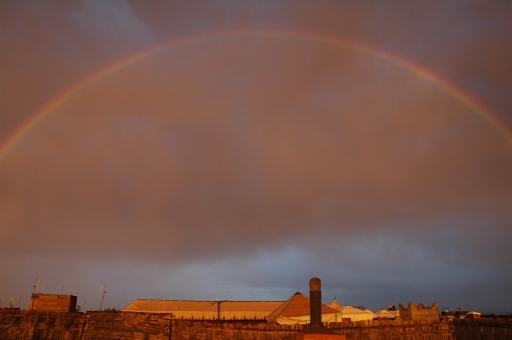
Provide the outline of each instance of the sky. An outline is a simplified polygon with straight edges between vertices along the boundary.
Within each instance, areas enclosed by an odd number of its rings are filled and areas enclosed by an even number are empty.
[[[437,302],[441,309],[512,313],[512,57],[512,1],[150,1],[90,1],[2,1],[0,7],[0,306],[5,308],[12,296],[14,306],[26,309],[37,278],[41,278],[39,293],[76,295],[83,310],[99,309],[101,285],[107,286],[103,307],[121,309],[136,299],[245,300],[285,300],[298,291],[308,295],[310,277],[322,279],[322,303],[330,304],[335,297],[341,305],[363,306],[375,311],[390,305]]]

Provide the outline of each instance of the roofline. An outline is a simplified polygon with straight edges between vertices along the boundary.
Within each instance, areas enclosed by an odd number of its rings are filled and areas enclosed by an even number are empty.
[[[210,303],[227,302],[263,302],[267,303],[271,302],[280,303],[288,301],[286,300],[177,300],[157,299],[137,299],[134,301],[158,301],[179,302],[206,302]]]

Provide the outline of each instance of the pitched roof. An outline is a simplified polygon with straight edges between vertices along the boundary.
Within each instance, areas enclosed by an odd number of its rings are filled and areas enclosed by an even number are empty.
[[[298,292],[297,292],[292,296],[277,309],[268,316],[267,319],[269,321],[274,322],[280,317],[284,317],[305,316],[310,315],[310,299],[306,296]],[[321,307],[321,314],[336,313],[336,310],[326,305],[322,304]]]
[[[363,310],[352,306],[346,305],[338,308],[338,310],[344,314],[374,314],[374,312],[370,311],[371,310],[365,309]]]
[[[122,309],[122,311],[137,312],[175,313],[188,311],[189,312],[217,312],[219,303],[221,303],[221,309],[226,312],[231,311],[266,311],[269,313],[284,302],[282,301],[207,301],[185,300],[164,300],[138,299]]]

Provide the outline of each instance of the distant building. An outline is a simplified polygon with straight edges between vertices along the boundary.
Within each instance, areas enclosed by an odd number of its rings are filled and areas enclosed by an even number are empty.
[[[311,322],[310,317],[310,298],[298,292],[297,292],[283,303],[267,317],[267,322],[275,322],[281,324],[286,324],[290,325],[295,324],[308,324]],[[320,315],[321,314],[321,322],[336,322],[337,310],[321,303]]]
[[[375,313],[363,307],[355,307],[347,305],[339,305],[338,301],[335,298],[330,306],[330,307],[338,311],[335,321],[336,322],[353,321],[372,320],[376,317]]]
[[[212,320],[265,320],[267,316],[284,303],[284,301],[230,301],[226,300],[216,301],[174,300],[164,300],[138,299],[133,302],[120,311],[125,312],[154,313],[173,313],[177,319]]]
[[[481,313],[475,311],[471,311],[467,313],[466,312],[466,317],[464,318],[469,319],[480,319],[481,317]]]
[[[31,295],[29,310],[39,311],[62,312],[75,312],[77,305],[77,297],[72,295],[48,294],[36,293]]]
[[[388,309],[380,309],[379,311],[375,312],[375,318],[380,319],[395,319],[401,316],[398,310],[395,310],[387,308]]]
[[[406,309],[402,304],[399,304],[399,315],[402,320],[407,321],[418,321],[435,322],[439,322],[440,318],[438,304],[436,303],[429,307],[426,307],[421,303],[417,306],[413,303],[411,301]]]

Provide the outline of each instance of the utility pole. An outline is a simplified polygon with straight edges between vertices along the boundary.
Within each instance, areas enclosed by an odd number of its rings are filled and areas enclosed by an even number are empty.
[[[221,300],[219,301],[213,302],[211,305],[217,304],[217,320],[221,321],[220,320],[221,310],[221,306],[220,306],[222,302],[228,302],[228,300]]]

